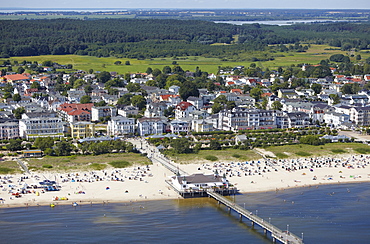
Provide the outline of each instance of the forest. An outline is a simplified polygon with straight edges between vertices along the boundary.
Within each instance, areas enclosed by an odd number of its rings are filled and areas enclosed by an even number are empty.
[[[196,20],[134,19],[111,19],[89,20],[55,19],[53,20],[0,20],[0,30],[2,34],[0,41],[0,57],[6,58],[16,56],[59,55],[69,54],[86,55],[101,57],[108,57],[144,59],[165,57],[192,56],[214,57],[224,59],[260,61],[273,60],[275,52],[288,51],[303,52],[309,48],[309,44],[328,44],[336,48],[348,51],[354,49],[370,49],[370,22],[348,22],[297,24],[289,26],[274,26],[254,24],[236,25]],[[252,58],[250,53],[254,53]]]

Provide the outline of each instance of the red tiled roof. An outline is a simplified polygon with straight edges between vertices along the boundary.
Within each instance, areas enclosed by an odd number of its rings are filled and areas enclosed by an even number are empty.
[[[12,75],[5,75],[4,77],[8,80],[14,81],[23,80],[29,80],[29,77],[25,76],[21,74],[16,74]]]
[[[191,103],[183,101],[184,102],[180,102],[176,107],[181,110],[183,111],[187,109],[189,106],[193,106]]]

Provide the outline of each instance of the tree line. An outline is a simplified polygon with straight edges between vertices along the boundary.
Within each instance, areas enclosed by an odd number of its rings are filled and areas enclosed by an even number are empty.
[[[121,58],[135,58],[142,59],[149,58],[183,56],[196,56],[215,57],[231,59],[242,58],[247,59],[241,53],[257,51],[267,52],[282,51],[305,51],[308,47],[297,44],[307,42],[322,44],[327,44],[347,50],[354,48],[368,49],[370,44],[369,29],[369,23],[336,23],[314,24],[300,24],[289,26],[271,26],[255,24],[237,26],[232,24],[218,23],[197,20],[135,19],[111,19],[89,20],[59,19],[55,20],[0,20],[0,29],[2,36],[0,43],[0,57],[18,56],[55,55],[74,54],[102,57],[115,56]],[[274,44],[292,44],[287,50],[283,46],[269,47]],[[254,61],[272,59],[271,55],[265,57],[261,55]],[[215,43],[233,44],[235,45],[210,45]]]

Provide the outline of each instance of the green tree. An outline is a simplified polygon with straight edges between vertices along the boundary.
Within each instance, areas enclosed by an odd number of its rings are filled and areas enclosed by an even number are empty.
[[[146,73],[149,74],[147,75],[152,74],[153,70],[151,67],[148,67],[146,71]]]
[[[131,100],[131,104],[134,106],[137,106],[140,110],[144,108],[145,108],[146,104],[146,99],[141,95],[137,95],[133,96]]]
[[[80,102],[82,104],[92,103],[91,102],[91,97],[89,95],[85,95],[81,97]]]
[[[184,101],[187,100],[188,97],[191,96],[199,97],[199,91],[197,87],[193,82],[189,81],[185,81],[181,86],[179,90],[179,94],[180,96]]]
[[[190,143],[188,139],[186,138],[177,138],[179,139],[174,139],[170,144],[172,148],[173,148],[175,152],[179,154],[190,153],[191,151],[190,147]]]
[[[31,87],[29,88],[36,89],[40,89],[41,86],[40,85],[38,82],[34,81],[31,85]]]
[[[21,101],[21,97],[20,94],[16,93],[17,94],[14,94],[12,98],[13,100],[13,101],[17,102]]]
[[[213,150],[221,150],[221,145],[219,141],[217,140],[211,140],[210,143],[210,149]]]
[[[22,114],[26,112],[24,107],[18,107],[20,108],[15,108],[17,109],[13,110],[14,117],[18,119],[21,119]]]
[[[329,94],[329,96],[333,101],[333,105],[341,103],[340,102],[340,96],[339,98],[338,94]]]
[[[130,61],[125,61],[125,65],[130,65]]]
[[[26,71],[25,70],[21,65],[20,67],[18,67],[17,72],[18,74],[22,74]]]
[[[261,96],[263,93],[261,89],[257,87],[255,87],[251,89],[250,92],[250,96],[256,100],[257,101],[259,101],[261,98]]]
[[[322,90],[322,85],[315,83],[311,85],[311,89],[316,93],[314,94],[319,94]]]
[[[283,106],[280,101],[274,101],[271,106],[273,110],[281,110]]]
[[[35,147],[40,149],[40,150],[44,151],[48,148],[50,148],[51,149],[54,145],[54,139],[51,137],[39,137],[35,139],[34,145]]]
[[[120,61],[115,61],[114,64],[117,65],[121,65],[123,63]]]
[[[140,84],[136,83],[133,83],[131,82],[127,84],[126,87],[129,92],[136,92],[140,90],[141,89]]]
[[[216,114],[220,112],[223,108],[223,106],[219,103],[214,103],[212,107],[212,114]]]
[[[54,149],[56,155],[59,156],[69,156],[71,154],[72,148],[71,144],[65,141],[61,141],[61,142],[56,143]]]
[[[22,140],[18,139],[11,139],[10,141],[9,139],[9,143],[6,146],[7,150],[14,151],[21,150],[22,148],[22,144],[21,146]]]
[[[163,66],[165,67],[162,69],[163,74],[168,74],[172,73],[172,71],[171,67],[167,66]]]
[[[106,71],[103,71],[97,75],[97,78],[99,82],[105,83],[111,79],[111,77],[110,73]]]
[[[155,68],[152,73],[153,76],[156,77],[161,74],[163,73],[157,68]]]
[[[120,105],[130,105],[131,103],[131,99],[133,96],[132,94],[128,93],[126,94],[123,95],[123,96],[118,99],[117,104]]]

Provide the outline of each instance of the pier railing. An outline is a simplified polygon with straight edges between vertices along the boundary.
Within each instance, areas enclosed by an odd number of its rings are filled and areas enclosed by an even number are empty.
[[[209,190],[207,191],[208,195],[226,206],[231,210],[232,209],[239,214],[242,220],[242,215],[243,216],[251,221],[253,225],[258,225],[263,228],[265,233],[270,232],[273,239],[273,241],[277,240],[283,243],[287,243],[302,244],[303,240],[297,236],[292,233],[280,229],[256,215],[246,209],[243,208],[239,205],[226,198],[215,192]]]

